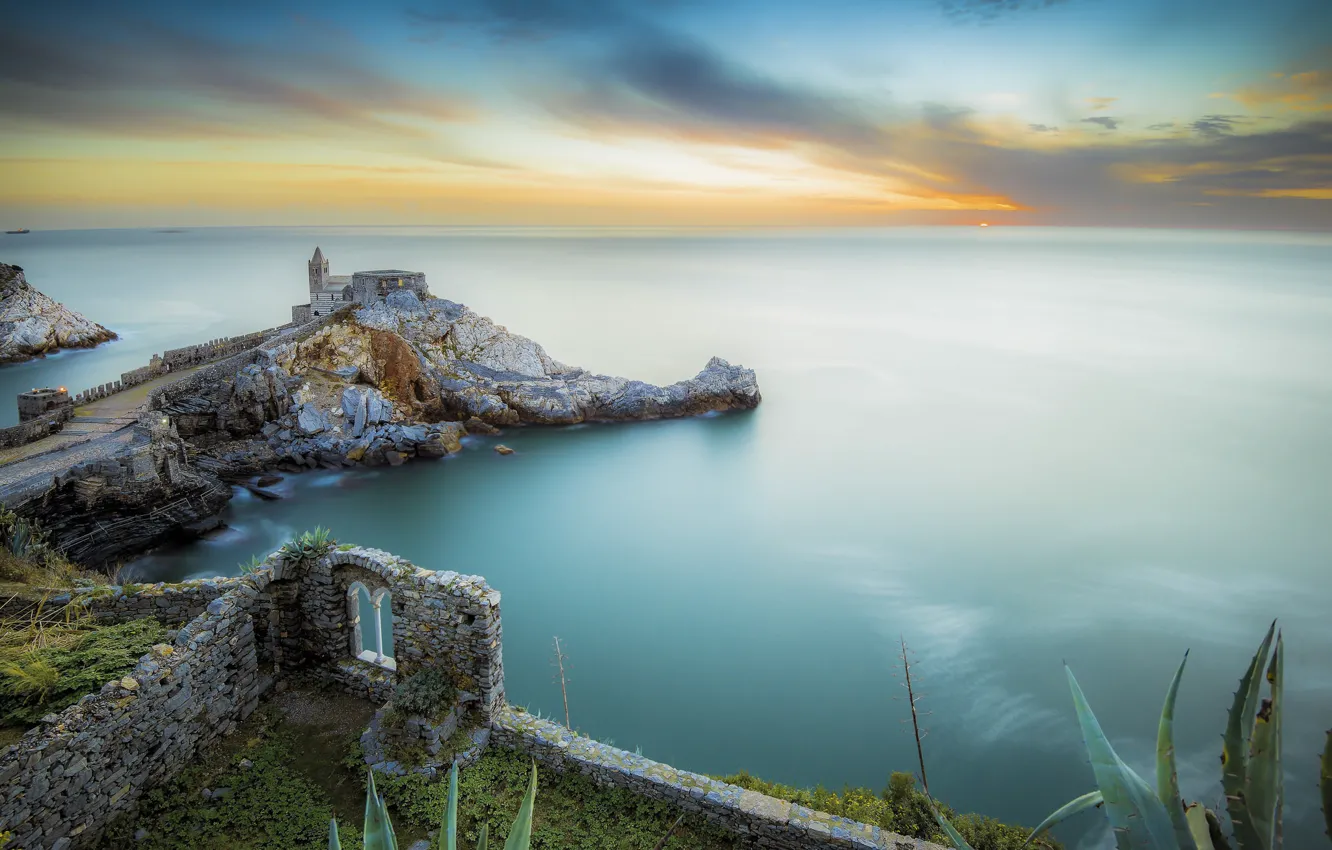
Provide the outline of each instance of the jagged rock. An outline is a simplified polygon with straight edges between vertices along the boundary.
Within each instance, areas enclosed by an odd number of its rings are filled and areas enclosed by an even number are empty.
[[[62,349],[73,348],[89,348],[118,337],[115,333],[56,302],[27,283],[24,271],[21,267],[0,263],[0,363],[26,360]]]

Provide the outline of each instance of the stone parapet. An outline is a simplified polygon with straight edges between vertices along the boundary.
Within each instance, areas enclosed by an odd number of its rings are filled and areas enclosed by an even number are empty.
[[[893,833],[876,826],[834,816],[677,768],[575,734],[565,727],[507,706],[490,717],[491,743],[531,755],[544,766],[559,772],[573,770],[591,777],[599,784],[620,787],[649,798],[664,801],[686,811],[699,813],[724,828],[752,840],[757,846],[787,850],[811,850],[829,848],[844,850],[948,850],[937,844]]]

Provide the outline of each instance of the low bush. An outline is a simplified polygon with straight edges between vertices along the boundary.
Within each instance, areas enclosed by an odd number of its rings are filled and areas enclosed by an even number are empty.
[[[48,713],[59,711],[78,701],[85,694],[98,692],[105,683],[131,672],[138,661],[155,644],[165,641],[165,630],[156,620],[137,620],[119,625],[99,626],[86,622],[74,622],[66,626],[44,626],[38,639],[30,639],[18,632],[7,632],[0,642],[0,725],[33,725]]]
[[[403,716],[415,716],[433,719],[451,709],[457,700],[457,689],[450,676],[440,668],[430,667],[417,672],[395,687],[392,699],[392,705],[396,712]]]
[[[931,811],[928,798],[917,786],[912,774],[894,772],[885,788],[877,793],[865,787],[846,787],[839,793],[822,788],[804,789],[768,782],[742,771],[729,776],[719,777],[722,781],[802,805],[811,809],[876,825],[894,832],[950,846]],[[1031,830],[975,814],[957,816],[947,807],[940,808],[975,850],[1022,850]],[[1040,850],[1061,850],[1062,845],[1047,836],[1042,836],[1029,845]]]

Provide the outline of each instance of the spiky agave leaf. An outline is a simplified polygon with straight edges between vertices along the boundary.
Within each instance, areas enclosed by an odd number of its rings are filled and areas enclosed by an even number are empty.
[[[397,850],[396,839],[383,798],[379,795],[375,786],[373,770],[369,770],[366,806],[364,822],[364,850]]]
[[[1325,747],[1320,764],[1320,785],[1322,806],[1326,827],[1326,834],[1332,839],[1332,729],[1328,729]]]
[[[1276,625],[1274,620],[1242,678],[1234,697],[1223,739],[1222,766],[1222,783],[1236,841],[1241,850],[1269,850],[1260,836],[1249,810],[1247,784],[1249,752],[1261,685],[1263,668],[1267,660]]]
[[[1065,667],[1089,759],[1099,788],[1104,798],[1105,808],[1119,850],[1184,850],[1176,839],[1172,822],[1161,801],[1143,779],[1118,757],[1102,730],[1071,670]]]
[[[438,843],[440,850],[456,850],[457,842],[458,764],[455,759],[450,770],[447,802],[443,818]]]
[[[1267,848],[1278,850],[1281,844],[1277,835],[1280,818],[1281,799],[1280,776],[1281,766],[1280,751],[1283,638],[1279,631],[1266,676],[1270,695],[1262,700],[1255,717],[1249,753],[1248,770],[1246,778],[1246,799],[1252,824]]]
[[[1222,833],[1219,822],[1213,812],[1200,804],[1195,803],[1189,805],[1185,810],[1185,816],[1190,830],[1191,838],[1198,850],[1230,850],[1229,844]]]
[[[335,819],[330,819],[329,831],[328,850],[341,850],[341,848]]]
[[[537,787],[537,770],[534,761],[528,788],[516,817],[510,829],[504,845],[504,850],[527,850],[530,846],[534,803]]]
[[[926,800],[935,819],[956,850],[973,850],[936,806],[932,798],[927,796]]]
[[[1036,827],[1023,844],[1023,848],[1027,847],[1038,837],[1046,831],[1073,816],[1089,809],[1103,805],[1103,796],[1099,790],[1087,793],[1067,803],[1048,816]]]
[[[1188,657],[1187,649],[1169,687],[1159,723],[1156,756],[1157,795],[1169,814],[1175,833],[1177,842],[1181,848],[1188,848],[1195,839],[1185,815],[1185,809],[1179,788],[1173,734],[1174,709],[1182,676]]]
[[[928,796],[923,800],[930,805],[930,814],[934,815],[935,821],[939,823],[939,828],[957,850],[974,850],[952,825],[939,809],[939,807],[934,805],[934,799]]]
[[[479,828],[479,832],[476,846],[476,850],[487,850],[488,844],[488,823],[482,823]]]

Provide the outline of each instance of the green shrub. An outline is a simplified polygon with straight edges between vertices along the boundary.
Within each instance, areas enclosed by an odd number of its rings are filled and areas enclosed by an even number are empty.
[[[845,787],[839,794],[820,787],[810,790],[767,782],[742,771],[729,776],[721,777],[722,781],[802,805],[815,810],[879,826],[897,833],[947,845],[946,838],[931,811],[928,797],[916,787],[912,774],[893,772],[887,786],[878,794],[865,787]],[[1021,850],[1031,830],[972,813],[957,818],[950,808],[943,807],[944,816],[954,819],[954,825],[975,850]],[[1057,850],[1063,846],[1043,835],[1030,846],[1044,850]]]
[[[457,689],[448,673],[438,667],[428,667],[409,677],[395,687],[391,705],[401,716],[416,716],[432,719],[446,712],[456,703]]]

